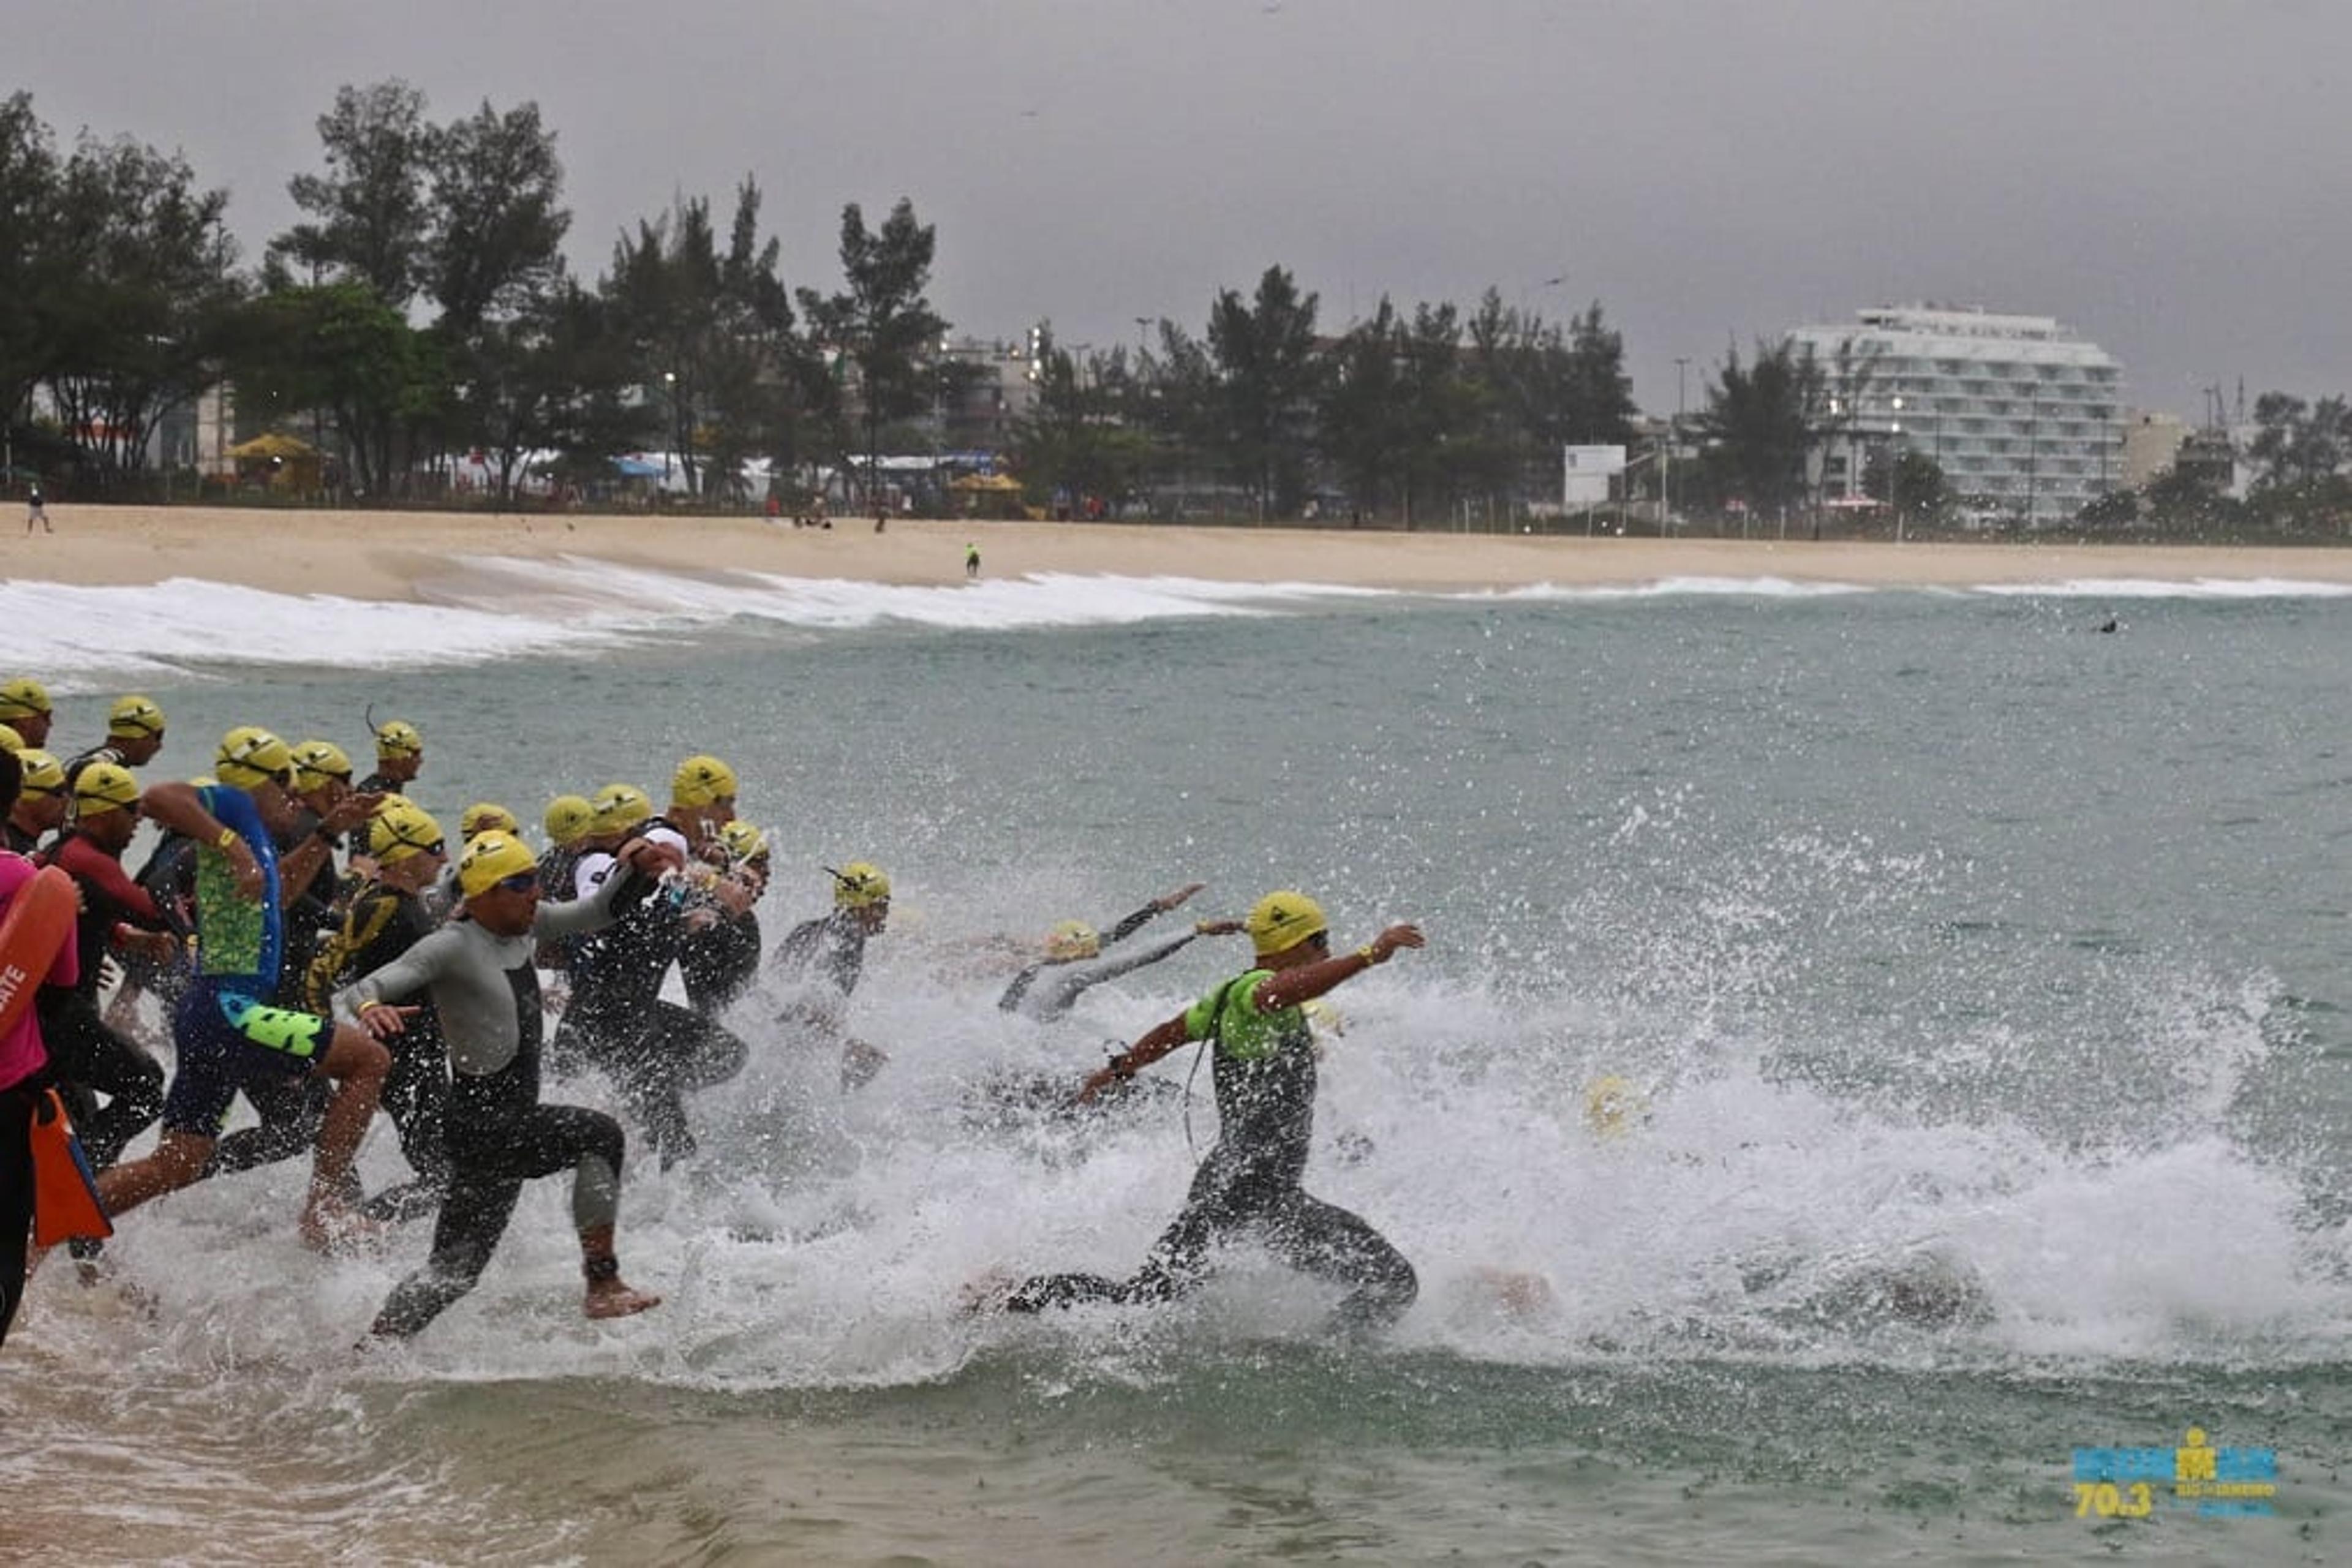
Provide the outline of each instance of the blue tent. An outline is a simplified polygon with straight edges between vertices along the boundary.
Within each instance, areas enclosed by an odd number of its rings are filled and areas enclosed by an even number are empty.
[[[663,472],[662,466],[635,458],[621,457],[613,459],[613,467],[621,477],[630,479],[658,478]]]

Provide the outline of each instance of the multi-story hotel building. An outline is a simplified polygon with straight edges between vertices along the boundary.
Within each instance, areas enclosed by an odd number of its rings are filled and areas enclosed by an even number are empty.
[[[2062,521],[2123,481],[2120,368],[2109,355],[2050,318],[1907,305],[1860,310],[1853,324],[1799,327],[1789,338],[1819,366],[1827,405],[1820,481],[1827,496],[1856,494],[1870,446],[1892,441],[1934,458],[1961,503],[2041,522]]]

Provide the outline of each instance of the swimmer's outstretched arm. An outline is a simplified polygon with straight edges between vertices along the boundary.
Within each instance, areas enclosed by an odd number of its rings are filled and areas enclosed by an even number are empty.
[[[1281,970],[1259,983],[1254,1000],[1262,1012],[1297,1005],[1323,995],[1345,981],[1387,961],[1398,949],[1424,947],[1425,940],[1416,924],[1400,923],[1387,928],[1364,946],[1347,953]]]
[[[1086,1079],[1074,1098],[1074,1103],[1086,1104],[1104,1089],[1132,1078],[1189,1041],[1187,1014],[1180,1014],[1151,1029],[1137,1042]]]

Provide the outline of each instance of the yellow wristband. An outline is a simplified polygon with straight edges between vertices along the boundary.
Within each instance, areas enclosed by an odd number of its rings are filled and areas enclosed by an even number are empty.
[[[1356,950],[1356,956],[1363,960],[1368,966],[1376,965],[1381,962],[1373,944],[1369,943]]]
[[[239,837],[234,828],[224,827],[221,834],[215,841],[216,847],[224,850],[239,841]]]

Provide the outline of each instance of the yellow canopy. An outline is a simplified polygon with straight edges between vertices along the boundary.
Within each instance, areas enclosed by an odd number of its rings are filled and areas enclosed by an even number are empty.
[[[1003,492],[1017,491],[1022,489],[1021,481],[1008,475],[988,475],[971,474],[951,480],[949,487],[951,490],[972,492]]]
[[[228,455],[236,460],[267,460],[273,458],[292,458],[316,456],[316,449],[298,437],[276,432],[268,432],[230,448]]]

